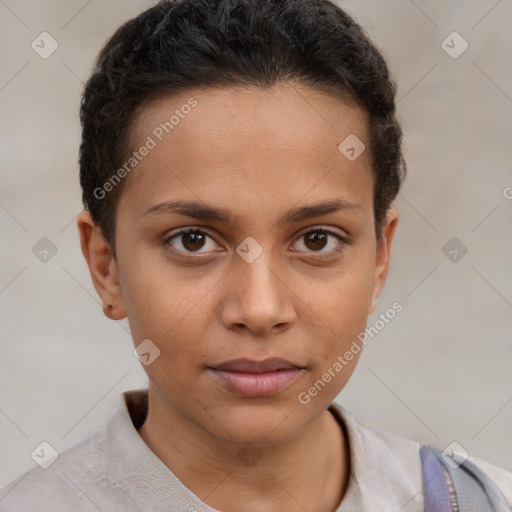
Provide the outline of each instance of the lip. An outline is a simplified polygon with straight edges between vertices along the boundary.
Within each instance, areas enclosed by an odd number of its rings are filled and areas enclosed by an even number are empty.
[[[208,369],[219,382],[230,391],[238,395],[249,397],[265,397],[272,396],[282,391],[288,387],[302,375],[304,368],[292,362],[279,358],[270,358],[259,361],[247,359],[235,359],[210,366]]]

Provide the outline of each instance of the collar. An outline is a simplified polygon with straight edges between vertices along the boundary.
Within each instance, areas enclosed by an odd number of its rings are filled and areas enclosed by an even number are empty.
[[[350,474],[348,486],[341,505],[336,512],[373,512],[377,509],[381,512],[415,512],[424,511],[422,473],[418,442],[390,433],[366,427],[358,423],[349,411],[334,401],[328,409],[345,429],[348,440],[350,459]]]
[[[334,402],[329,408],[348,438],[350,461],[350,475],[346,493],[340,506],[335,512],[373,512],[377,509],[381,512],[416,512],[423,509],[422,477],[419,453],[419,443],[396,435],[368,428],[359,424],[347,409]],[[152,510],[166,510],[173,501],[180,504],[182,510],[195,510],[199,512],[219,512],[204,503],[185,486],[150,449],[136,431],[146,418],[148,403],[148,389],[137,389],[122,393],[115,410],[102,436],[91,438],[91,451],[102,459],[101,468],[102,476],[131,497],[134,503],[144,505],[150,503],[155,506]]]
[[[102,477],[129,495],[137,510],[159,511],[168,510],[173,507],[181,507],[176,511],[219,512],[205,504],[183,484],[151,450],[142,439],[136,429],[146,418],[148,403],[148,389],[138,389],[124,392],[120,396],[116,407],[102,436],[91,440],[91,450],[95,459],[100,461]]]

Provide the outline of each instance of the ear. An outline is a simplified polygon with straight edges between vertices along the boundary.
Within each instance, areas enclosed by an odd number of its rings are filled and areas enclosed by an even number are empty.
[[[389,268],[392,242],[398,221],[398,213],[394,208],[390,208],[387,212],[381,235],[377,242],[376,259],[374,275],[374,286],[370,308],[369,315],[375,311],[376,303],[385,283],[388,273]]]
[[[87,263],[94,286],[103,303],[103,311],[106,316],[114,320],[119,320],[126,317],[126,313],[122,296],[118,273],[117,264],[113,256],[110,246],[104,237],[99,226],[97,226],[91,216],[90,212],[84,210],[79,216],[77,220],[77,224],[80,236],[80,240],[82,252]]]

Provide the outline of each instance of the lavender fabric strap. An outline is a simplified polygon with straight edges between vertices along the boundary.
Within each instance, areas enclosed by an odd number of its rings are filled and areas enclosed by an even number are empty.
[[[453,512],[448,488],[442,468],[436,456],[425,446],[420,447],[420,453],[423,470],[423,485],[425,512]]]
[[[441,450],[433,446],[421,446],[420,453],[423,471],[424,498],[425,512],[453,512],[450,499],[450,494],[443,471],[442,466],[446,469],[454,486],[459,512],[511,512],[512,510],[500,491],[487,475],[468,459],[461,462],[457,468],[453,468],[444,462]]]

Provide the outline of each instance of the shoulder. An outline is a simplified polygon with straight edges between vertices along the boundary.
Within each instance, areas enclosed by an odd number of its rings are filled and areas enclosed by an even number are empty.
[[[507,501],[508,509],[512,511],[512,472],[477,457],[469,455],[467,459],[480,469],[485,476],[488,477],[501,493],[503,497]],[[361,427],[365,430],[382,441],[393,453],[393,459],[400,462],[405,468],[408,462],[402,455],[408,451],[405,447],[413,448],[419,459],[419,450],[421,443],[410,439],[386,432],[366,427]],[[444,449],[437,447],[441,451]]]
[[[512,507],[512,472],[476,457],[470,456],[467,458],[480,469],[481,469],[484,474],[488,476],[491,480],[501,492],[504,498],[507,500],[509,507]]]
[[[419,510],[423,487],[422,468],[420,453],[421,443],[415,440],[360,423],[349,411],[339,404],[333,403],[330,408],[332,412],[336,411],[347,428],[354,472],[354,476],[357,481],[357,487],[364,489],[366,497],[371,496],[375,504],[385,501],[385,495],[391,488],[399,496],[400,504],[404,510]],[[470,455],[468,459],[486,475],[498,489],[508,503],[509,508],[512,504],[512,472]],[[407,502],[407,497],[412,502]]]
[[[110,486],[109,482],[103,478],[101,463],[96,455],[98,448],[102,443],[103,431],[99,431],[78,444],[59,454],[56,460],[46,469],[37,466],[23,474],[0,490],[0,512],[17,512],[21,511],[42,512],[70,512],[85,512],[101,510],[114,510],[114,507],[108,508],[110,504],[105,502],[105,496],[110,496],[109,501],[115,498],[118,507],[120,502],[126,501],[126,496],[112,485],[113,489],[99,494],[100,490]],[[132,509],[127,506],[126,510]]]
[[[44,504],[51,502],[47,499],[51,496],[55,506],[53,510],[60,511],[59,505],[66,503],[74,507],[78,511],[83,510],[77,502],[77,487],[73,484],[74,478],[80,473],[80,481],[90,470],[90,463],[88,455],[88,439],[58,455],[57,459],[47,468],[37,466],[23,474],[0,490],[0,512],[7,512],[18,510],[47,510]],[[80,471],[76,470],[81,465]]]

